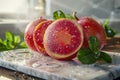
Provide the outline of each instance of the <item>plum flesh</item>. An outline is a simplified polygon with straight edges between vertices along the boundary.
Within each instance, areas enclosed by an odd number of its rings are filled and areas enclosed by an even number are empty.
[[[50,25],[47,29],[44,36],[44,45],[46,50],[48,54],[49,55],[54,58],[58,59],[62,59],[71,58],[69,57],[73,58],[72,56],[76,54],[77,51],[81,48],[83,41],[83,32],[81,26],[74,21],[73,21],[69,19],[64,19],[66,18],[57,20]]]

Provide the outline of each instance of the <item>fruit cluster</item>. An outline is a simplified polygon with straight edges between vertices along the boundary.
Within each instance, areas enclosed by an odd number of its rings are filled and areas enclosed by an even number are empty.
[[[77,52],[82,48],[88,48],[88,41],[89,37],[94,36],[96,36],[100,44],[100,48],[101,50],[104,46],[106,42],[106,36],[105,31],[101,24],[99,24],[96,20],[92,18],[87,16],[79,18],[78,19],[75,15],[74,18],[75,19],[71,19],[64,16],[65,17],[60,17],[56,19],[45,19],[41,17],[42,18],[37,19],[32,22],[30,22],[27,26],[25,30],[25,33],[24,38],[27,45],[30,49],[44,55],[48,55],[52,57],[53,58],[60,60],[70,60],[76,57]]]

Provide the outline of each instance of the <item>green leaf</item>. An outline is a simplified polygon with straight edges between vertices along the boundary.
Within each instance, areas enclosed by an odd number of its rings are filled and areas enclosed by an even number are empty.
[[[14,48],[14,44],[13,46],[12,41],[6,39],[6,40],[3,41],[3,42],[7,49],[13,49]]]
[[[103,25],[103,26],[105,30],[107,38],[108,37],[114,37],[117,33],[118,32],[114,30],[110,27],[109,26],[109,20],[108,19],[106,20],[105,21]]]
[[[72,15],[68,14],[64,15],[67,16],[65,17],[73,20],[75,20],[75,19]]]
[[[66,18],[65,14],[60,10],[56,10],[58,11],[53,12],[53,19],[57,20],[58,19],[62,18]]]
[[[13,41],[14,41],[14,35],[10,32],[7,31],[6,34],[6,40]]]
[[[7,46],[7,41],[6,38],[3,42],[3,44],[7,47],[5,48],[9,49],[9,46]]]
[[[90,49],[94,52],[99,52],[97,51],[101,48],[100,47],[99,41],[96,36],[91,36],[90,38],[89,36],[88,44]]]
[[[5,46],[3,42],[0,42],[0,51],[2,51],[7,50],[6,45]]]
[[[100,55],[99,59],[97,59],[107,63],[112,63],[112,59],[111,56],[104,52],[101,52]]]
[[[114,37],[117,33],[118,32],[109,27],[105,27],[105,30],[107,37]]]
[[[27,46],[24,40],[22,43],[21,41],[19,48],[27,48]]]
[[[14,49],[23,48],[27,48],[27,47],[24,41],[22,42],[21,43],[21,39],[24,39],[24,35],[22,34],[21,36],[12,34],[11,32],[7,31],[5,34],[5,39],[3,41],[0,37],[0,51],[10,50]]]
[[[14,44],[16,45],[20,43],[20,40],[21,42],[20,36],[16,35],[15,37],[14,35]]]
[[[6,40],[5,38],[4,43],[5,44],[7,49],[13,49],[15,47],[14,44],[14,35],[10,32],[7,31],[5,36]]]
[[[109,22],[110,22],[109,19],[106,19],[103,24],[104,29],[106,26],[108,26]]]
[[[2,44],[3,41],[0,37],[0,41]]]
[[[88,41],[89,47],[90,48],[83,48],[79,50],[77,56],[78,60],[82,62],[84,64],[92,64],[96,62],[97,60],[100,61],[108,63],[111,63],[112,61],[112,60],[111,56],[104,52],[102,52],[98,49],[100,49],[100,45],[98,40],[96,36],[91,36]]]
[[[79,50],[77,56],[78,60],[82,62],[84,64],[91,64],[96,62],[96,59],[94,54],[90,49],[86,48],[83,48]]]
[[[18,48],[18,47],[21,42],[21,37],[19,35],[15,35],[10,32],[7,31],[5,35],[5,39],[2,43],[1,46],[3,44],[4,45],[6,49],[4,50],[9,50],[13,49]],[[22,48],[24,48],[23,46]],[[2,42],[2,39],[1,40]],[[1,48],[2,50],[2,47]]]
[[[0,39],[0,51],[2,51],[6,50],[6,46],[1,38]]]

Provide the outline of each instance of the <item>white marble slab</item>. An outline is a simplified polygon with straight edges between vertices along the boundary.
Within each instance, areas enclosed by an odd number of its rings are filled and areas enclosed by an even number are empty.
[[[107,52],[111,55],[113,59],[113,60],[112,64],[100,64],[84,65],[80,63],[77,59],[75,59],[71,61],[60,61],[50,58],[51,57],[41,55],[37,53],[32,52],[28,52],[28,50],[11,50],[13,51],[9,51],[1,52],[0,55],[0,66],[10,69],[27,74],[40,78],[46,79],[49,80],[112,80],[118,77],[120,77],[120,53]]]

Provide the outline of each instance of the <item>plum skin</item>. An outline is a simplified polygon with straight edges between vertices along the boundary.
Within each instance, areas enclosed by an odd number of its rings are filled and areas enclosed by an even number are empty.
[[[82,26],[84,34],[84,40],[82,48],[83,47],[84,48],[88,48],[88,40],[90,36],[96,36],[98,38],[100,45],[100,49],[102,49],[106,43],[106,36],[105,31],[101,24],[99,23],[94,19],[90,17],[86,16],[80,18],[76,21]]]

